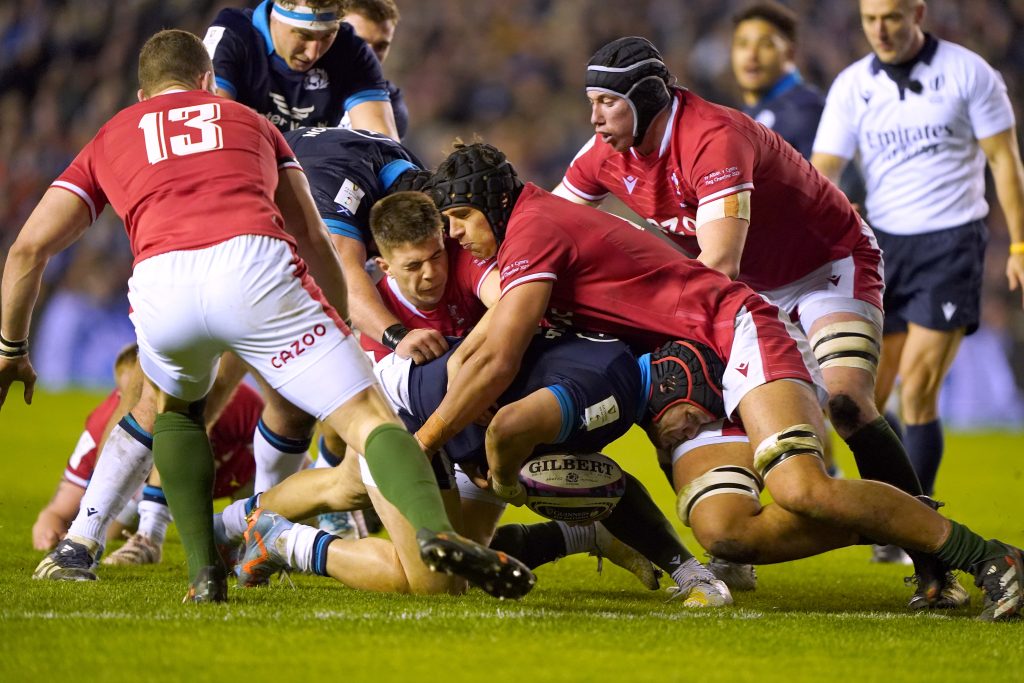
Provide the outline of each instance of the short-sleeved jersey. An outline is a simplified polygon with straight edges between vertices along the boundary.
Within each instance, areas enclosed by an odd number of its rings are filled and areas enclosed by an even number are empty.
[[[229,401],[221,415],[210,431],[210,439],[216,467],[214,489],[215,497],[229,496],[251,480],[256,472],[252,448],[252,439],[264,405],[258,393],[246,385],[240,385]],[[115,390],[87,417],[84,431],[67,463],[64,475],[65,480],[82,487],[87,487],[96,465],[98,444],[102,437],[104,428],[115,412],[121,395]]]
[[[867,188],[866,209],[873,227],[894,234],[916,234],[963,225],[986,216],[984,154],[977,141],[1015,127],[1014,116],[1003,78],[978,55],[961,46],[929,36],[910,71],[907,87],[899,87],[873,54],[863,58],[841,72],[830,89],[813,150],[852,160],[857,152]]]
[[[620,154],[596,135],[581,149],[565,174],[563,185],[585,200],[598,201],[611,192],[627,206],[671,237],[689,256],[696,257],[700,250],[696,236],[696,211],[703,204],[750,190],[750,224],[737,278],[762,292],[788,284],[829,262],[849,256],[857,245],[865,245],[869,239],[861,232],[861,220],[843,194],[780,136],[736,110],[710,103],[681,88],[674,95],[665,134],[657,150],[645,158],[632,149]]]
[[[523,189],[507,224],[506,235],[497,254],[503,296],[519,285],[537,281],[550,281],[552,288],[546,319],[552,325],[609,334],[629,343],[639,353],[651,351],[668,340],[683,338],[700,341],[715,350],[721,358],[729,358],[737,312],[745,305],[768,305],[750,288],[694,260],[681,258],[672,246],[628,221],[588,206],[579,205],[528,184]]]
[[[825,97],[819,90],[803,82],[798,70],[787,74],[768,90],[758,102],[751,106],[744,106],[742,111],[759,123],[776,132],[806,158],[810,157],[815,133],[825,102]]]
[[[404,139],[408,131],[409,121],[409,111],[402,92],[398,87],[391,82],[387,81],[387,91],[391,104],[399,139]],[[347,128],[351,128],[351,122],[347,111],[338,127]]]
[[[366,101],[390,101],[379,62],[369,46],[355,34],[350,25],[341,22],[334,43],[309,70],[302,72],[293,71],[275,52],[269,26],[272,1],[266,0],[253,9],[224,9],[217,16],[207,31],[204,41],[213,62],[217,86],[231,94],[234,99],[254,109],[283,132],[301,126],[338,126],[346,110]]]
[[[485,278],[496,266],[495,259],[476,259],[453,239],[445,239],[445,246],[449,267],[445,291],[437,307],[429,311],[420,310],[402,294],[394,278],[386,276],[377,283],[377,289],[384,304],[406,328],[426,328],[435,330],[447,337],[461,338],[465,336],[487,311],[480,299],[480,289]],[[379,361],[394,351],[366,335],[360,335],[360,342],[363,349],[374,354],[375,361]]]
[[[124,223],[136,262],[170,251],[202,249],[241,235],[263,235],[278,238],[296,246],[293,238],[284,231],[281,214],[274,201],[280,168],[300,168],[281,133],[247,107],[201,90],[168,92],[125,108],[104,125],[53,185],[75,193],[86,204],[93,220],[108,202]]]
[[[306,172],[311,191],[321,216],[331,233],[362,241],[370,255],[378,254],[369,229],[369,215],[371,206],[386,194],[387,190],[405,170],[423,168],[421,162],[401,144],[386,136],[368,131],[330,128],[301,128],[288,132],[285,137]]]
[[[536,454],[552,452],[581,453],[597,452],[627,432],[646,407],[648,384],[635,356],[624,343],[609,337],[549,329],[539,330],[524,354],[520,372],[496,402],[501,407],[547,387],[555,396],[563,416],[562,428],[554,443],[537,447]],[[443,400],[447,384],[447,358],[458,347],[456,342],[446,355],[426,364],[413,366],[409,375],[409,410],[400,412],[410,430],[417,430]],[[444,449],[453,462],[473,462],[486,466],[485,441],[486,428],[472,424],[447,442]]]

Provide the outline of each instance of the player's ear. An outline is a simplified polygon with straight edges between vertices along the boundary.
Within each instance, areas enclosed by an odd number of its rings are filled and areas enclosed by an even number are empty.
[[[383,258],[379,256],[374,257],[374,261],[384,274],[388,274],[390,267],[388,262]]]
[[[215,78],[212,70],[204,72],[200,79],[199,88],[212,94],[216,94]]]
[[[137,97],[139,102],[145,101],[146,97],[144,91],[140,88],[137,92]]]

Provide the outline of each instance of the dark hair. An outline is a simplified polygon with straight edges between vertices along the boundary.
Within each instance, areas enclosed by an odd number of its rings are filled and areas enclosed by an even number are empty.
[[[373,238],[377,245],[382,251],[406,244],[417,244],[425,240],[442,234],[442,218],[432,199],[422,192],[414,191],[404,191],[391,194],[376,202],[372,207],[370,213],[370,227]]]
[[[380,24],[390,20],[397,24],[400,18],[400,14],[394,0],[343,0],[340,5],[340,15],[352,13],[360,15],[375,23]]]
[[[139,85],[145,95],[149,96],[172,84],[180,84],[192,87],[195,81],[205,73],[213,70],[211,59],[202,41],[195,35],[184,30],[170,29],[158,32],[145,43],[140,51],[138,70]]]
[[[745,6],[732,17],[733,28],[737,27],[742,22],[753,19],[760,19],[774,26],[786,39],[795,44],[797,42],[799,19],[795,12],[786,6],[774,0],[760,0]]]

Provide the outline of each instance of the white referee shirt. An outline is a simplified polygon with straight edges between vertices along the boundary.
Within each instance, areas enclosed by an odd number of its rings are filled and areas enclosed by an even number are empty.
[[[891,234],[916,234],[958,226],[987,216],[989,206],[985,200],[985,157],[976,141],[1014,127],[1014,115],[1002,77],[978,55],[955,43],[929,40],[910,72],[909,82],[919,84],[920,93],[907,89],[902,100],[897,83],[884,72],[874,54],[859,60],[840,73],[830,89],[812,150],[851,160],[858,153],[867,188],[866,209],[871,225]]]

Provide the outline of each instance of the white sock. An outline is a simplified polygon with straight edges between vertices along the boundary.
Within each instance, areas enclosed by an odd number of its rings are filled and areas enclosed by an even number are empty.
[[[286,546],[283,554],[289,566],[297,571],[305,573],[314,573],[313,556],[314,543],[321,531],[313,527],[296,523],[288,530],[282,532],[279,542],[283,540]]]
[[[595,529],[593,524],[588,524],[584,526],[574,526],[560,521],[556,521],[565,539],[566,555],[569,555],[594,551],[596,542]]]
[[[132,418],[127,415],[111,432],[99,456],[97,464],[81,502],[79,512],[69,530],[68,534],[87,539],[102,547],[109,525],[147,478],[152,468],[151,435],[141,430]],[[147,439],[149,443],[144,443],[139,439]],[[132,431],[125,430],[126,423]]]
[[[147,537],[157,545],[162,545],[165,539],[167,528],[172,520],[171,514],[166,503],[162,503],[152,500],[143,500],[138,504],[139,516],[140,518],[138,532]]]
[[[226,535],[228,540],[234,542],[238,542],[242,540],[244,532],[247,528],[246,513],[246,506],[250,499],[244,498],[233,502],[226,506],[222,512],[222,519],[224,524]]]
[[[253,437],[253,449],[256,466],[254,485],[254,491],[266,491],[301,469],[305,461],[311,439],[292,439],[275,434],[268,429],[261,420],[258,424]]]

